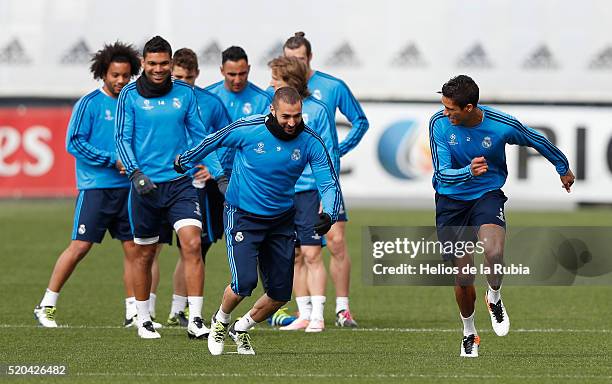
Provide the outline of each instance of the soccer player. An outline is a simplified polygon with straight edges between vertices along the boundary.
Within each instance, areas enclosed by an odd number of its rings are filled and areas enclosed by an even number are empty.
[[[222,62],[220,70],[225,80],[220,81],[205,88],[205,90],[217,95],[223,102],[233,122],[241,118],[259,114],[266,114],[271,102],[271,96],[248,80],[250,69],[246,52],[241,47],[231,46],[222,52]],[[235,150],[230,148],[222,148],[217,152],[225,173],[229,178],[231,175],[233,162],[235,154]]]
[[[433,185],[436,192],[436,224],[439,241],[482,241],[485,255],[485,266],[502,265],[506,223],[503,204],[508,200],[501,189],[507,178],[505,150],[506,143],[532,147],[552,163],[560,177],[563,188],[569,193],[575,179],[565,155],[540,133],[524,125],[513,117],[493,108],[479,104],[479,87],[469,76],[461,75],[448,80],[441,89],[443,109],[432,116],[430,123],[430,142],[434,172]],[[460,356],[477,358],[480,341],[474,323],[474,307],[476,296],[474,276],[460,273],[455,280],[455,295],[464,327]],[[485,301],[495,333],[499,336],[508,334],[510,323],[507,312],[501,298],[500,288],[503,276],[498,274],[489,274]],[[443,256],[459,269],[468,264],[473,266],[473,255],[458,258],[451,254]]]
[[[254,354],[248,330],[271,315],[290,299],[293,279],[295,234],[294,230],[295,210],[293,206],[295,183],[309,163],[322,196],[322,212],[314,229],[319,236],[325,234],[337,218],[341,202],[341,193],[333,165],[321,138],[312,130],[304,126],[302,119],[302,98],[294,88],[284,87],[276,91],[268,116],[260,115],[240,120],[209,136],[196,147],[181,154],[175,159],[175,168],[181,172],[192,167],[202,157],[221,146],[237,148],[234,166],[235,170],[229,184],[226,196],[225,229],[229,263],[232,276],[231,284],[226,287],[220,307],[213,316],[207,345],[212,355],[220,355],[223,351],[226,331],[236,343],[238,354]],[[261,275],[265,292],[245,315],[230,325],[230,314],[246,296],[250,296],[258,281],[258,269]]]
[[[142,338],[160,338],[159,334],[152,326],[148,304],[151,275],[150,268],[165,220],[172,225],[181,243],[188,298],[190,309],[187,331],[189,338],[204,339],[209,331],[201,317],[203,301],[203,282],[204,274],[201,256],[201,212],[196,190],[191,184],[191,179],[177,174],[171,166],[173,154],[185,150],[205,137],[206,129],[200,117],[195,93],[190,85],[171,79],[172,51],[170,44],[160,36],[155,36],[144,45],[143,52],[143,73],[135,82],[124,87],[119,96],[115,134],[117,151],[131,182],[129,213],[132,230],[137,250],[137,256],[131,263],[138,316],[138,335]]]
[[[84,258],[95,243],[100,243],[108,229],[112,237],[121,240],[126,260],[136,252],[130,229],[127,208],[127,199],[129,191],[129,181],[125,175],[125,170],[115,151],[113,136],[116,105],[119,93],[132,77],[138,74],[140,69],[140,60],[136,51],[129,45],[118,42],[111,45],[106,45],[94,55],[90,69],[95,80],[103,80],[103,86],[82,97],[75,105],[68,128],[66,142],[67,151],[75,157],[77,185],[79,192],[76,204],[71,242],[58,258],[42,301],[34,310],[34,316],[42,327],[58,327],[55,318],[57,300],[60,292],[79,262]],[[129,274],[127,269],[125,275],[126,291],[129,295],[131,288]]]
[[[295,185],[294,205],[296,210],[295,225],[297,235],[293,290],[298,304],[299,317],[289,325],[279,328],[283,330],[299,330],[303,329],[307,332],[320,332],[324,330],[324,310],[327,273],[322,258],[322,237],[315,233],[314,229],[319,217],[320,199],[312,170],[307,166]],[[283,56],[274,59],[268,64],[271,69],[271,86],[276,90],[286,86],[296,89],[303,100],[302,117],[305,125],[312,129],[322,138],[327,149],[331,152],[337,152],[337,147],[334,147],[333,133],[330,115],[324,104],[320,101],[312,97],[308,89],[308,69],[304,63],[297,59]],[[340,165],[334,163],[334,170]]]
[[[297,32],[284,43],[284,55],[290,57],[296,57],[307,65],[309,72],[308,88],[312,91],[313,97],[323,102],[331,113],[334,130],[334,139],[338,152],[329,154],[335,158],[335,163],[339,163],[339,158],[345,155],[358,144],[369,127],[368,121],[359,103],[343,81],[330,75],[312,69],[310,65],[313,56],[310,42],[305,37],[304,32]],[[336,325],[342,327],[358,327],[349,309],[349,296],[351,263],[345,238],[345,229],[348,218],[343,205],[339,219],[334,225],[327,235],[327,245],[332,257],[330,261],[330,270],[336,291]],[[345,139],[339,143],[335,129],[335,116],[337,108],[346,117],[351,124],[351,130]],[[340,168],[335,169],[339,172]]]
[[[203,225],[201,252],[202,260],[205,265],[206,255],[212,244],[223,236],[223,207],[224,199],[223,194],[219,189],[217,182],[221,182],[223,191],[227,186],[227,180],[221,168],[210,172],[209,168],[202,164],[196,165],[197,172],[193,175],[194,184],[197,188],[200,206],[204,208],[203,212],[206,216]],[[219,97],[194,85],[199,73],[198,59],[194,51],[188,48],[182,48],[175,52],[173,58],[172,76],[177,80],[181,80],[194,87],[201,117],[208,130],[217,131],[231,123],[230,117]],[[185,315],[187,302],[183,261],[179,258],[173,276],[173,296],[171,308],[167,323],[169,325],[187,326],[187,320]]]

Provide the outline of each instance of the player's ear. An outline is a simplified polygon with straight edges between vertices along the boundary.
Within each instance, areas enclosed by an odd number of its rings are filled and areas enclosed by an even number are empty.
[[[270,104],[270,111],[275,118],[275,110],[273,104]]]
[[[465,108],[467,112],[472,112],[472,111],[474,108],[473,104],[469,103],[468,103]]]

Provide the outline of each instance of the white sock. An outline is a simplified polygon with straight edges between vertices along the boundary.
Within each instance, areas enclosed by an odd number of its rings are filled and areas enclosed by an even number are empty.
[[[298,306],[299,318],[302,319],[306,320],[310,320],[311,316],[312,308],[311,297],[309,296],[299,296],[301,297],[296,297],[296,302]]]
[[[56,305],[59,294],[59,292],[54,292],[48,289],[46,289],[45,293],[42,300],[41,299],[40,306],[43,307],[55,307]]]
[[[201,315],[203,304],[203,300],[204,300],[203,296],[188,296],[189,314],[189,322],[192,322],[194,318],[199,317],[201,318],[203,316]]]
[[[179,295],[173,294],[172,299],[172,303],[171,307],[170,316],[174,316],[174,315],[179,313],[180,312],[184,312],[187,305],[187,298],[188,297]]]
[[[150,293],[149,300],[149,312],[151,317],[155,318],[156,316],[156,294],[154,293]]]
[[[311,296],[312,309],[311,320],[323,320],[324,312],[324,305],[326,300],[326,296]]]
[[[136,309],[137,309],[138,322],[138,326],[141,327],[143,326],[141,325],[148,321],[151,321],[151,319],[149,311],[149,305],[148,300],[143,301],[135,300]]]
[[[229,324],[229,323],[231,319],[231,314],[227,313],[226,313],[222,310],[222,306],[220,306],[215,316],[215,319],[220,322],[224,324]]]
[[[252,328],[257,323],[251,318],[250,314],[250,310],[241,318],[235,323],[234,328],[237,331],[245,331],[245,332]]]
[[[475,311],[469,317],[465,318],[460,314],[464,327],[463,332],[465,337],[471,334],[477,335],[477,332],[475,328],[475,324],[474,319],[475,315]]]
[[[135,316],[137,315],[137,311],[135,302],[135,298],[136,297],[133,296],[125,298],[125,315],[126,319],[131,319]]]
[[[500,294],[501,287],[497,290],[493,290],[489,285],[487,292],[488,299],[489,303],[494,304],[495,304],[499,301],[501,297],[501,292]]]
[[[344,310],[349,310],[349,298],[347,297],[336,297],[336,308],[335,312],[336,314]]]

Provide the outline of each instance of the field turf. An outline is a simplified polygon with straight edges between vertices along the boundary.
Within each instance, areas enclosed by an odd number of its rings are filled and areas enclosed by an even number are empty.
[[[63,327],[56,329],[38,329],[31,311],[41,298],[58,255],[68,244],[72,224],[73,202],[66,200],[45,201],[0,201],[0,365],[67,365],[66,377],[23,377],[19,379],[0,375],[0,381],[81,383],[98,382],[163,383],[172,382],[255,383],[300,382],[345,383],[411,382],[420,383],[541,383],[612,383],[612,286],[532,287],[505,287],[503,297],[511,318],[511,333],[503,338],[494,336],[482,298],[485,288],[478,287],[476,324],[482,339],[479,359],[459,358],[461,326],[452,290],[448,287],[371,287],[361,283],[360,227],[368,225],[433,225],[433,213],[429,211],[375,210],[355,209],[351,211],[347,236],[353,263],[351,308],[360,326],[358,330],[338,329],[333,325],[334,293],[330,282],[326,310],[327,329],[322,334],[282,333],[262,323],[252,333],[256,356],[240,356],[230,353],[216,357],[209,355],[205,342],[189,341],[183,329],[167,328],[161,330],[162,340],[139,340],[134,329],[123,329],[124,295],[122,280],[122,253],[119,243],[108,238],[84,259],[62,291],[58,303],[57,321]],[[572,212],[521,212],[508,210],[507,217],[510,225],[589,225],[612,226],[612,214],[605,210],[583,210]],[[223,244],[216,244],[207,260],[204,313],[208,323],[212,311],[218,307],[222,290],[230,279]],[[174,247],[164,249],[160,258],[161,276],[157,302],[157,318],[166,321],[172,293],[171,275],[178,253]],[[253,300],[245,300],[234,315],[243,315]],[[226,351],[232,352],[230,341]]]

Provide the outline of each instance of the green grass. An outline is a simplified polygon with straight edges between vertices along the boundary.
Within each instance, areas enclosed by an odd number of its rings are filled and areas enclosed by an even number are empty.
[[[476,318],[482,341],[479,359],[459,359],[460,323],[452,289],[448,287],[374,287],[361,284],[360,227],[368,225],[433,225],[433,213],[428,211],[351,210],[347,236],[353,263],[351,308],[362,327],[357,331],[337,329],[332,325],[334,301],[333,287],[328,284],[327,329],[322,334],[282,333],[260,324],[252,333],[257,356],[209,356],[205,343],[189,341],[182,329],[162,329],[162,340],[147,341],[138,339],[134,330],[121,329],[123,316],[122,253],[119,243],[108,239],[85,258],[64,288],[59,299],[57,321],[65,328],[39,329],[32,317],[32,309],[40,300],[57,256],[68,245],[72,222],[72,201],[1,201],[0,262],[0,364],[66,364],[69,376],[63,378],[29,377],[23,381],[92,382],[236,382],[259,383],[282,382],[383,382],[466,383],[490,381],[506,383],[612,382],[612,286],[534,287],[507,286],[504,290],[504,298],[512,320],[511,334],[503,338],[493,335],[481,296],[485,291],[479,286]],[[506,212],[510,225],[612,225],[612,216],[608,211],[583,210],[575,212]],[[221,293],[229,278],[223,244],[217,244],[208,258],[204,313],[207,319],[218,305]],[[168,248],[160,255],[161,281],[158,291],[158,318],[166,320],[171,298],[171,274],[178,254],[175,248]],[[240,305],[235,316],[242,315],[252,303],[253,298]]]

